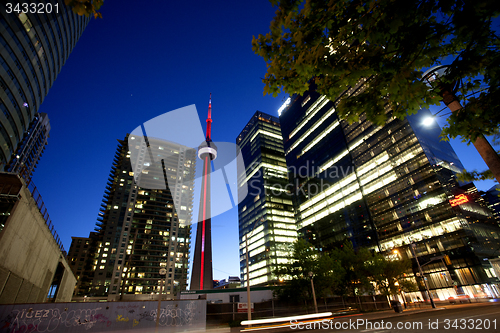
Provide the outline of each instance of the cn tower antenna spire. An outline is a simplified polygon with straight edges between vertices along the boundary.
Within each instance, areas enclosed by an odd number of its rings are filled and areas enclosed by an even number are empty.
[[[211,162],[217,158],[217,148],[211,139],[211,92],[210,95],[207,120],[206,136],[206,140],[202,142],[198,149],[198,156],[203,162],[203,172],[198,220],[196,235],[195,249],[193,259],[193,267],[191,277],[191,285],[190,290],[204,290],[213,289],[213,276],[212,253],[211,230]]]
[[[207,141],[211,141],[211,125],[212,121],[211,116],[211,92],[210,94],[208,110],[208,117],[206,121],[207,123],[206,140]]]

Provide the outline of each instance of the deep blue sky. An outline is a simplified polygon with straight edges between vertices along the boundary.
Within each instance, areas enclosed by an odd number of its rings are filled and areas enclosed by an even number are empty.
[[[72,236],[86,237],[94,228],[111,165],[117,145],[117,141],[141,124],[168,111],[195,104],[202,121],[206,118],[209,93],[212,92],[212,137],[214,141],[233,142],[256,110],[276,115],[284,97],[263,96],[262,78],[267,70],[264,60],[251,51],[252,36],[267,33],[275,10],[267,0],[239,1],[175,1],[153,0],[140,1],[124,0],[106,0],[102,10],[103,19],[91,20],[39,110],[49,115],[51,126],[49,143],[35,173],[34,180],[42,196],[52,220],[67,251],[70,245]],[[233,209],[212,219],[214,279],[222,279],[232,275],[239,276],[238,230],[237,210]],[[455,141],[451,143],[467,169],[484,169],[485,165],[473,148]],[[477,184],[480,189],[488,189],[494,183]]]

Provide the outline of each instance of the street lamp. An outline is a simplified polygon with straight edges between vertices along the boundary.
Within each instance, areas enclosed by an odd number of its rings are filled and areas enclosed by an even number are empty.
[[[427,86],[433,90],[437,90],[438,94],[442,97],[445,104],[450,110],[452,112],[461,111],[462,107],[455,94],[459,85],[458,81],[450,82],[444,82],[441,78],[448,74],[450,66],[444,65],[432,67],[424,73],[422,79]],[[500,157],[481,133],[473,143],[475,147],[494,176],[497,181],[500,182]]]
[[[399,282],[398,281],[396,277],[396,282],[394,284],[398,289],[402,298],[405,309],[407,308],[407,305],[403,290],[402,289],[400,286]]]
[[[249,322],[251,319],[251,295],[250,288],[249,267],[249,261],[248,240],[248,234],[246,234],[245,237],[245,242],[246,260],[247,280],[247,316]],[[256,220],[250,233],[250,236],[252,236],[256,226],[257,222]],[[264,218],[261,218],[260,221],[264,223]]]
[[[403,290],[399,287],[400,285],[396,276],[396,282],[394,284],[399,290],[400,293],[404,304],[405,308],[407,308],[407,304],[403,293]],[[402,260],[402,257],[401,257],[399,252],[396,248],[395,250],[394,248],[393,253],[397,255],[400,260]]]
[[[313,298],[314,302],[315,312],[318,313],[317,300],[316,302],[315,290],[313,282],[313,275],[314,275],[312,271],[310,271],[309,274],[310,279],[311,283]]]
[[[246,258],[247,281],[247,318],[249,322],[251,319],[251,296],[250,289],[249,270],[249,262],[248,243],[248,233],[245,238]]]
[[[166,275],[166,270],[165,268],[161,268],[159,271],[160,277],[160,286],[158,302],[157,313],[155,328],[155,332],[158,332],[159,322],[161,307],[161,302],[163,286],[163,280],[162,275]]]
[[[416,255],[415,250],[416,244],[412,243],[410,246],[410,248],[414,257],[415,257],[419,270],[421,278],[423,279],[426,290],[426,292],[430,300],[432,308],[436,308],[436,306],[430,293],[427,282],[425,278],[418,258]]]

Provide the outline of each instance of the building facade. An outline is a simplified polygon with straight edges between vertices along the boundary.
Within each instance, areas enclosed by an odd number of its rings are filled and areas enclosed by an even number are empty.
[[[243,199],[239,198],[238,210],[239,224],[240,272],[243,285],[247,284],[247,273],[246,244],[248,239],[248,260],[250,285],[268,285],[276,281],[273,271],[278,265],[287,262],[288,254],[288,244],[293,243],[297,238],[292,199],[288,191],[288,179],[279,119],[257,110],[235,141],[241,150],[246,169],[246,179],[239,181],[246,181],[249,189],[247,196]]]
[[[498,185],[492,187],[487,191],[483,193],[482,192],[482,196],[489,209],[491,209],[496,217],[497,217],[497,220],[500,224],[500,199],[499,194],[500,186]]]
[[[72,237],[72,241],[69,249],[68,256],[70,267],[77,280],[75,287],[74,295],[85,296],[81,291],[86,290],[91,290],[93,278],[93,271],[92,267],[94,266],[95,258],[99,237],[98,232],[91,232],[89,237]]]
[[[128,135],[124,140],[120,140],[109,177],[99,215],[96,230],[96,236],[90,236],[91,240],[97,236],[96,246],[90,272],[85,272],[82,276],[88,275],[92,278],[87,286],[77,290],[75,296],[108,297],[115,299],[125,294],[149,294],[159,292],[160,278],[165,279],[164,291],[168,298],[172,298],[187,286],[192,208],[196,150],[155,139],[143,140],[138,136]],[[161,163],[146,162],[147,156],[165,156]],[[137,158],[131,159],[131,150],[135,151]],[[159,274],[162,268],[166,270],[166,275]],[[163,189],[158,189],[158,183],[163,183]],[[69,253],[74,253],[72,248]]]
[[[483,292],[492,292],[490,286],[498,281],[486,259],[493,256],[494,251],[500,244],[500,230],[491,213],[470,197],[457,183],[454,173],[461,171],[463,167],[448,142],[439,141],[440,128],[436,125],[427,128],[422,125],[423,117],[431,115],[427,109],[401,120],[390,117],[385,126],[375,126],[362,115],[359,121],[351,124],[339,119],[335,112],[335,103],[312,89],[303,96],[295,96],[280,116],[289,175],[293,188],[299,234],[321,249],[337,248],[348,238],[356,248],[361,246],[390,255],[396,251],[401,257],[413,259],[413,270],[417,273],[417,265],[412,252],[412,248],[424,266],[424,273],[435,296],[444,299],[461,292],[477,295]],[[451,258],[450,264],[431,258],[446,254]],[[360,87],[351,88],[348,94],[355,94]]]
[[[53,83],[65,62],[84,30],[90,19],[73,13],[70,8],[65,5],[63,0],[38,1],[46,13],[26,13],[11,11],[8,2],[1,1],[0,6],[0,142],[0,171],[6,171],[6,166],[16,164],[16,160],[20,147],[28,139],[30,128],[38,115],[38,110]]]

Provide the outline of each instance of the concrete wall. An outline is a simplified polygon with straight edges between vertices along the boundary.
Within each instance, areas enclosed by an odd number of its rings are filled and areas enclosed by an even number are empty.
[[[44,302],[52,282],[59,263],[64,266],[64,272],[61,284],[55,301],[61,302],[70,300],[77,280],[71,271],[61,251],[31,195],[29,190],[23,185],[19,194],[19,199],[12,210],[4,228],[0,234],[0,304],[17,303],[27,303]],[[2,179],[4,175],[0,175],[0,183]]]
[[[116,302],[37,304],[9,305],[0,305],[0,332],[44,332],[59,333],[98,332],[119,332],[130,331],[136,333],[151,332],[155,331],[158,302],[150,301],[142,302]],[[206,302],[201,300],[185,301],[177,300],[175,301],[163,301],[161,304],[159,322],[160,332],[166,332],[204,330],[206,326]]]
[[[59,261],[64,267],[64,274],[61,281],[58,292],[55,299],[55,302],[67,302],[71,301],[72,295],[73,295],[77,280],[70,267],[68,262],[62,256]]]

